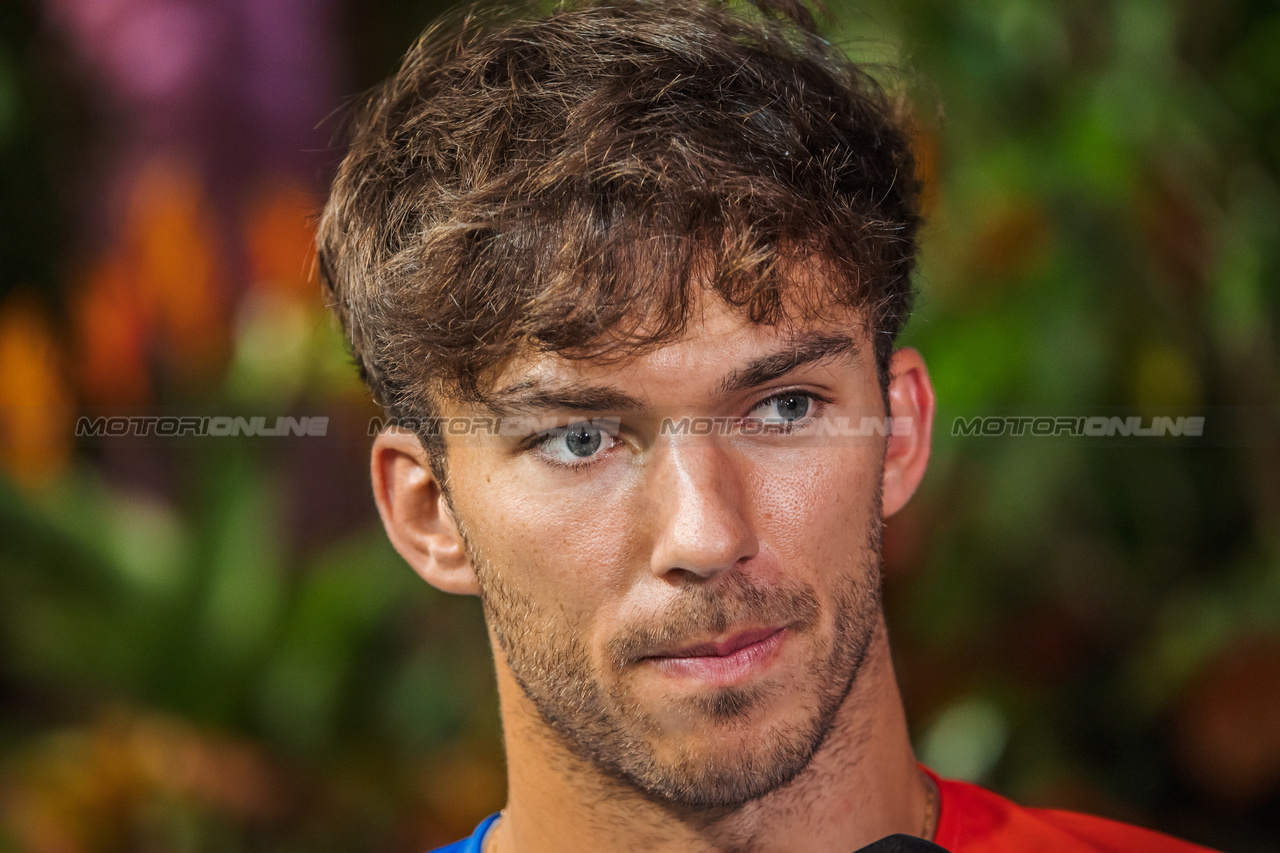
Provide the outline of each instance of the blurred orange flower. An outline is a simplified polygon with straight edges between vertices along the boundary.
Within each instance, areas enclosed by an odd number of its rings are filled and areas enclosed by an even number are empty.
[[[245,244],[248,250],[252,286],[284,294],[317,308],[321,305],[317,288],[318,281],[313,260],[314,251],[315,219],[320,208],[320,201],[309,193],[289,185],[277,185],[263,188],[250,206],[246,218]]]
[[[186,379],[208,378],[220,366],[226,347],[226,332],[224,295],[228,290],[217,234],[206,208],[203,187],[193,171],[179,164],[159,159],[144,169],[135,185],[129,218],[127,244],[139,303],[157,334],[156,344],[161,348],[162,362]]]
[[[76,363],[80,392],[90,405],[118,405],[139,404],[149,399],[151,386],[146,359],[147,324],[128,268],[122,256],[107,258],[90,272],[71,301],[70,309],[78,348]]]
[[[19,291],[10,295],[0,307],[0,463],[19,483],[36,484],[56,476],[66,465],[70,455],[72,403],[64,371],[63,355],[55,335],[52,321],[44,305],[33,294]]]

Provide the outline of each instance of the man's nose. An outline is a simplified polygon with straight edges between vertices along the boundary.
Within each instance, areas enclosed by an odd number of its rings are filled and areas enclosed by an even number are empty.
[[[757,554],[759,546],[749,513],[750,502],[741,468],[743,461],[731,448],[709,437],[673,440],[659,450],[649,486],[654,523],[651,568],[654,574],[674,583],[708,579]]]

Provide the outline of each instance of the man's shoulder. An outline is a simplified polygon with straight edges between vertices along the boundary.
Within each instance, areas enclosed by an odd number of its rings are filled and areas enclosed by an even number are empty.
[[[936,843],[953,853],[1022,853],[1029,850],[1050,850],[1062,853],[1212,853],[1206,848],[1147,829],[1090,815],[1059,810],[1021,807],[998,795],[977,785],[934,777],[940,788],[940,809]]]

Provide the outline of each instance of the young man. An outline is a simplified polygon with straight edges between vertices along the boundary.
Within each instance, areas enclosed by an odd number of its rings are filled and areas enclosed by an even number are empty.
[[[494,17],[429,31],[360,112],[320,228],[321,274],[376,400],[415,429],[384,431],[372,449],[374,497],[393,545],[426,580],[444,591],[481,596],[496,664],[509,774],[508,807],[450,849],[474,851],[851,851],[893,834],[926,838],[954,851],[1190,851],[1193,847],[1146,831],[1079,815],[1021,809],[978,787],[939,780],[913,760],[879,599],[881,522],[904,506],[925,472],[935,397],[921,356],[892,346],[908,314],[919,212],[913,157],[895,108],[871,80],[814,34],[804,9],[745,11],[673,0],[563,7],[541,20]]]

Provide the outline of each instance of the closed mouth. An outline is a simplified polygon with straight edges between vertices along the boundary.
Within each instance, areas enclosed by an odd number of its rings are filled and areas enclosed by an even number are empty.
[[[747,647],[763,641],[783,630],[786,626],[771,626],[740,631],[724,639],[704,642],[655,653],[646,657],[655,659],[668,658],[722,657],[731,655]]]

